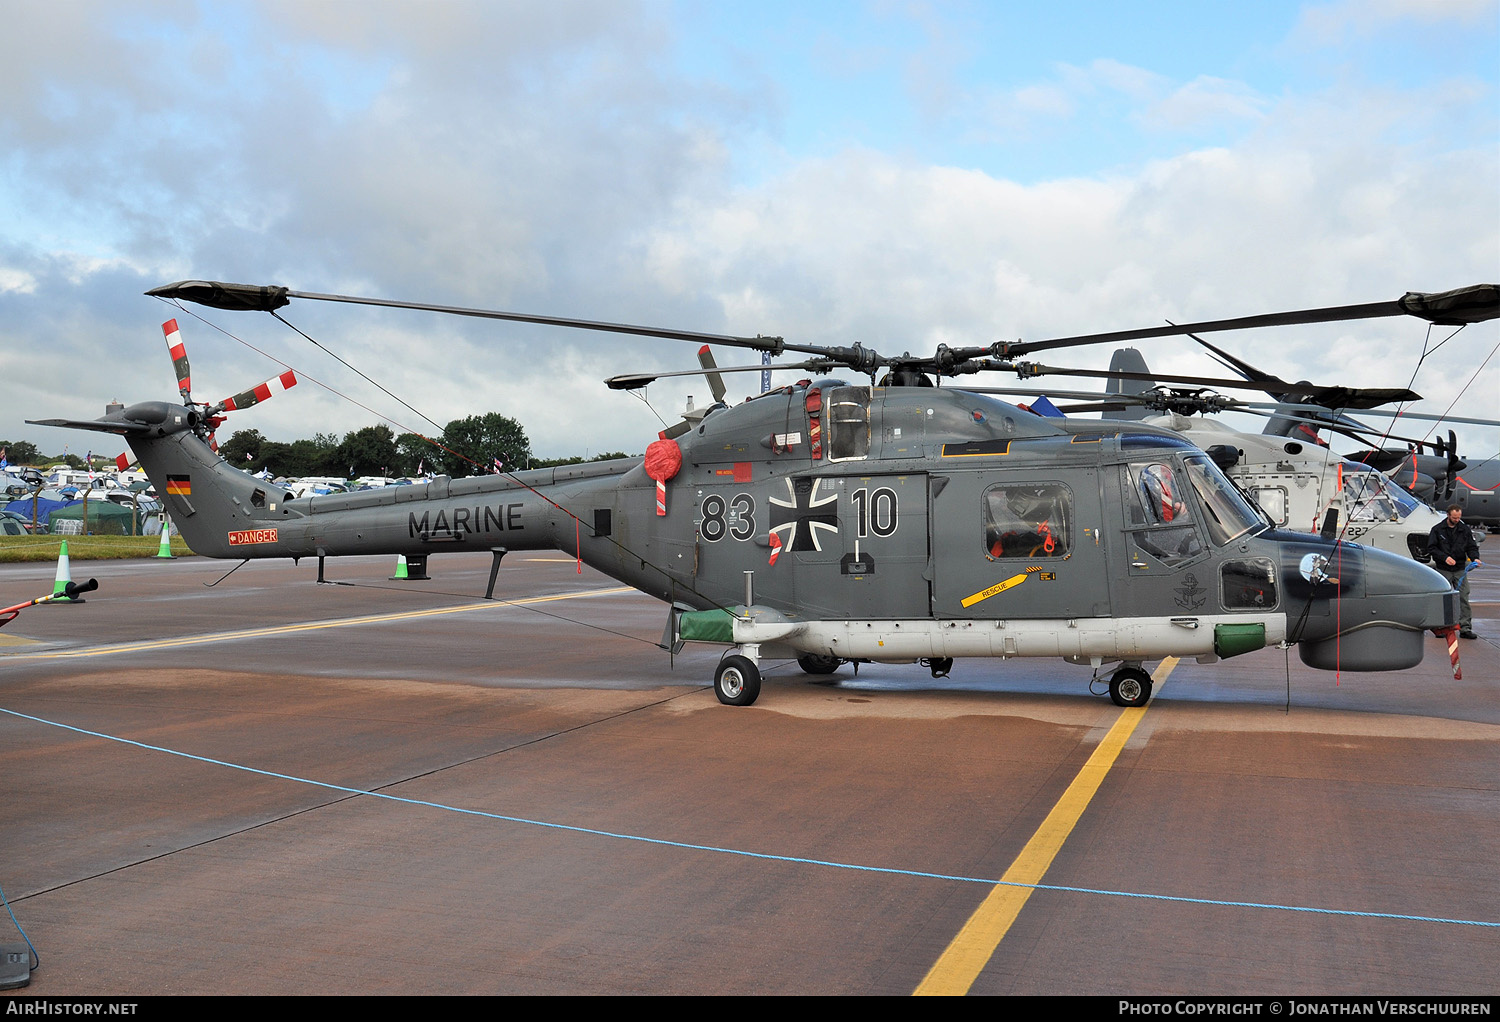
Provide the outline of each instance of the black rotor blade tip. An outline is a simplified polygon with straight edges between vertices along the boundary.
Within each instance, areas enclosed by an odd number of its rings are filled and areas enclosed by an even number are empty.
[[[652,375],[636,374],[626,374],[608,378],[604,381],[607,387],[614,390],[631,390],[646,386],[655,381],[657,377]]]
[[[194,280],[175,282],[144,292],[149,296],[180,300],[231,311],[272,311],[289,304],[287,287],[263,286]]]

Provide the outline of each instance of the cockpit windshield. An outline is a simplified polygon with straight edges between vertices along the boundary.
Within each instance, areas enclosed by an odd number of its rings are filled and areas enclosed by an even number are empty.
[[[1188,476],[1202,506],[1212,542],[1216,545],[1223,545],[1251,530],[1265,527],[1265,523],[1210,459],[1202,454],[1187,456],[1184,461]]]
[[[1351,471],[1346,463],[1343,475],[1343,497],[1348,518],[1353,521],[1395,521],[1407,518],[1419,505],[1419,501],[1390,484],[1385,476],[1371,469],[1356,469]]]

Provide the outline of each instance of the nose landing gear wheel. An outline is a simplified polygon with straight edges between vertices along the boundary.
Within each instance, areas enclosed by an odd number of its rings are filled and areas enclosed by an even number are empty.
[[[1109,695],[1116,706],[1133,707],[1143,706],[1149,700],[1152,690],[1152,680],[1149,674],[1140,668],[1122,667],[1111,676],[1109,683]]]
[[[724,657],[716,669],[714,684],[716,695],[720,702],[728,705],[745,706],[753,704],[757,698],[760,690],[761,680],[758,668],[749,658],[738,655]]]

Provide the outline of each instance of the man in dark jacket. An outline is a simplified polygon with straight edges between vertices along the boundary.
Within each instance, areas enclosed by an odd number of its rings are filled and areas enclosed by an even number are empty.
[[[1479,562],[1478,546],[1470,527],[1462,521],[1462,510],[1457,504],[1448,506],[1446,519],[1430,529],[1428,548],[1434,566],[1460,594],[1460,636],[1466,639],[1477,638],[1472,629],[1472,616],[1466,567],[1468,561]]]

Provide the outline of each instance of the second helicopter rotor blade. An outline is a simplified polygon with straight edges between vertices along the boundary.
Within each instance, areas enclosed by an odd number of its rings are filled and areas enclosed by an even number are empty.
[[[1264,327],[1314,324],[1411,315],[1439,325],[1460,325],[1485,321],[1500,317],[1500,285],[1479,284],[1439,293],[1409,292],[1398,300],[1258,315],[1212,321],[1056,338],[1033,342],[1019,342],[1004,346],[1007,355],[1021,355],[1037,351],[1088,344],[1118,342],[1141,339]]]
[[[1047,375],[1072,375],[1095,378],[1138,379],[1150,382],[1170,382],[1190,385],[1264,391],[1269,387],[1281,387],[1283,393],[1295,394],[1304,399],[1317,398],[1316,403],[1326,407],[1363,408],[1398,401],[1418,401],[1422,397],[1411,390],[1397,389],[1322,387],[1292,384],[1273,378],[1252,383],[1242,380],[1219,379],[1152,373],[1143,374],[1110,370],[1084,370],[1024,363],[1023,377]]]

